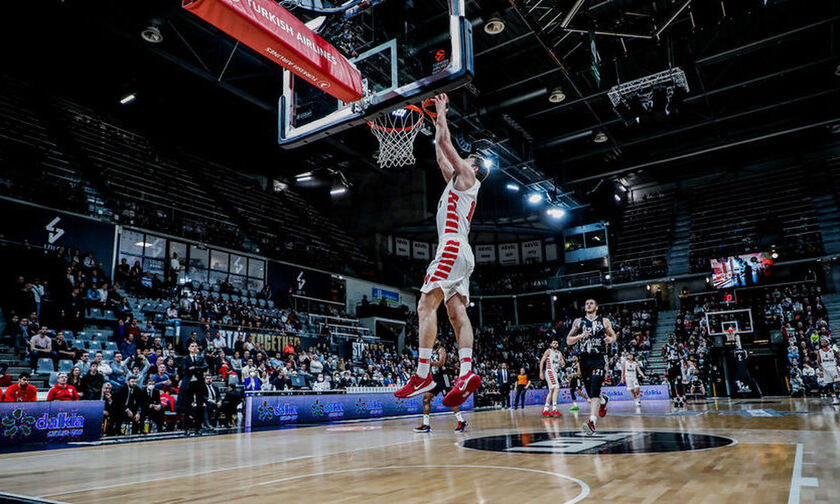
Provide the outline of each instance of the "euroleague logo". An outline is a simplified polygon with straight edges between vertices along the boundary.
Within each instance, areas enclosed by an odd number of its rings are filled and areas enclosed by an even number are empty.
[[[440,49],[435,52],[434,58],[436,62],[441,62],[445,60],[447,56],[447,54],[445,50],[444,49]]]
[[[733,439],[720,436],[679,432],[637,431],[610,431],[598,432],[590,436],[578,431],[516,433],[467,439],[458,444],[463,447],[471,449],[509,453],[521,453],[551,455],[601,455],[676,452],[724,447],[737,443]]]

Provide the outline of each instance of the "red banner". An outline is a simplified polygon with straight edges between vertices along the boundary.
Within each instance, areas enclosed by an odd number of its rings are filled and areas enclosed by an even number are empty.
[[[362,75],[337,49],[311,30],[285,9],[271,0],[183,0],[183,7],[271,60],[289,70],[313,85],[317,86],[343,102],[352,102],[363,98]]]

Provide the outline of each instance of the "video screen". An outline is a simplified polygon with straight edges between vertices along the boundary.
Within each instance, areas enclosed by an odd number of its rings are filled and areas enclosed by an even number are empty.
[[[717,288],[743,287],[762,284],[766,279],[770,277],[773,261],[770,253],[755,253],[710,260],[713,274],[712,283]]]

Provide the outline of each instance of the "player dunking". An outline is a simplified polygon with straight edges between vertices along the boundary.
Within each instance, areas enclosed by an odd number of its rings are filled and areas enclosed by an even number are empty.
[[[629,353],[626,360],[623,365],[622,374],[622,382],[624,382],[628,391],[630,391],[633,397],[636,406],[641,406],[639,395],[640,395],[640,387],[639,376],[646,379],[647,378],[642,371],[637,360],[635,358],[635,354]]]
[[[419,330],[419,350],[417,370],[406,385],[395,393],[396,398],[409,398],[432,390],[436,386],[429,372],[431,352],[437,329],[437,308],[444,301],[456,337],[460,363],[460,373],[452,388],[443,400],[444,407],[460,406],[480,386],[480,377],[472,372],[473,330],[466,311],[469,294],[469,279],[474,267],[474,258],[468,240],[471,220],[474,212],[481,183],[490,173],[482,158],[472,155],[464,159],[460,157],[452,143],[447,121],[446,110],[447,95],[441,94],[434,97],[436,115],[435,124],[436,128],[435,145],[437,160],[442,174],[447,184],[439,201],[436,220],[439,240],[436,256],[427,269],[418,306]]]
[[[597,314],[598,305],[594,299],[587,299],[585,303],[585,317],[576,319],[567,337],[567,344],[572,345],[580,343],[579,354],[579,361],[582,377],[589,397],[590,411],[589,420],[583,424],[582,429],[587,435],[591,435],[595,432],[597,418],[595,414],[596,408],[600,417],[606,416],[608,397],[601,397],[601,388],[604,378],[605,359],[607,352],[607,345],[615,342],[617,337],[609,320]]]
[[[565,361],[559,349],[559,343],[556,339],[550,342],[550,348],[546,350],[539,363],[540,375],[540,380],[546,380],[549,390],[542,414],[544,416],[560,416],[561,414],[557,409],[557,398],[559,394],[560,384],[558,373],[560,367],[565,365]],[[549,412],[549,404],[551,404],[551,412]]]
[[[440,343],[436,340],[434,344],[433,351],[430,363],[431,368],[431,372],[435,386],[431,391],[424,393],[423,398],[423,422],[420,426],[413,428],[414,432],[421,433],[427,433],[431,432],[430,422],[431,404],[433,398],[438,394],[445,391],[447,387],[444,378],[443,368],[445,365],[447,357],[447,352]],[[464,417],[457,407],[452,408],[457,420],[455,432],[464,432],[466,428],[466,423]]]
[[[840,404],[837,393],[838,383],[840,383],[840,374],[838,371],[838,361],[836,352],[830,345],[830,341],[826,338],[821,338],[821,346],[817,354],[817,361],[823,372],[823,380],[826,387],[830,389],[833,397],[832,404],[836,405]]]

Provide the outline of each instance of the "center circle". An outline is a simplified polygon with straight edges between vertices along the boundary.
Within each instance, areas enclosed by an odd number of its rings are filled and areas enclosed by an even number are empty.
[[[561,432],[541,432],[513,433],[467,439],[459,443],[462,447],[471,449],[510,453],[522,453],[556,455],[602,455],[625,454],[662,453],[680,451],[690,451],[717,448],[736,444],[736,440],[726,437],[713,435],[678,432],[646,431],[599,431],[590,437],[579,431],[563,431]]]

